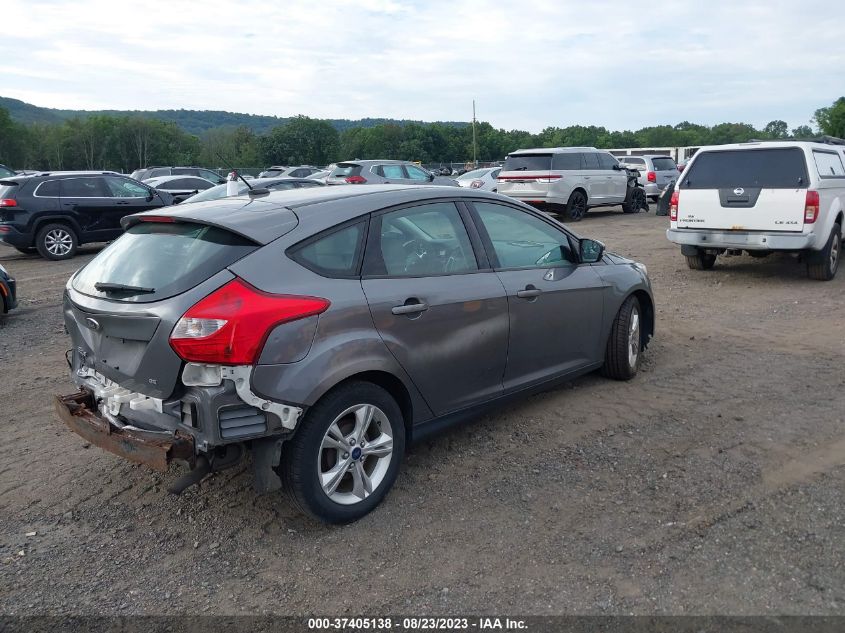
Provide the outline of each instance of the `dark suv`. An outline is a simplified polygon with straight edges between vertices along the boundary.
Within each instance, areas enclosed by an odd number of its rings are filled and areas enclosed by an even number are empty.
[[[27,176],[17,176],[0,179],[0,241],[26,253],[36,251],[46,259],[61,260],[73,257],[80,243],[112,241],[123,232],[120,223],[123,216],[171,205],[174,199],[168,193],[160,192],[128,177],[111,172],[53,172]]]
[[[197,176],[205,179],[215,184],[221,184],[226,182],[226,178],[209,169],[192,166],[188,167],[165,167],[155,166],[136,170],[131,174],[131,178],[141,181],[157,177],[176,175]]]

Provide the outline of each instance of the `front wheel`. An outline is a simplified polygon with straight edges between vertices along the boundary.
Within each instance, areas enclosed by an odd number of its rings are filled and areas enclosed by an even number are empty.
[[[841,228],[839,224],[835,224],[832,230],[828,241],[823,249],[819,252],[810,254],[807,263],[807,268],[808,276],[812,279],[827,281],[832,280],[838,269],[842,244]]]
[[[644,191],[638,187],[633,187],[628,190],[625,202],[622,205],[622,209],[624,213],[638,213],[641,209],[647,212],[649,207],[647,198]]]
[[[601,372],[606,376],[618,380],[629,380],[635,376],[639,368],[642,344],[642,321],[640,304],[636,296],[629,296],[623,303],[613,322],[607,344],[604,365]]]
[[[405,428],[400,408],[388,392],[373,383],[353,382],[342,386],[329,393],[309,411],[293,438],[284,444],[279,471],[285,490],[299,508],[319,520],[335,524],[349,523],[366,515],[383,500],[397,477],[405,446]]]

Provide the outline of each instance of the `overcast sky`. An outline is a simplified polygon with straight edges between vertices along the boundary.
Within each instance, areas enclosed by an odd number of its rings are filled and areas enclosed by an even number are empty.
[[[387,117],[426,120],[470,120],[472,99],[476,99],[478,118],[501,128],[537,131],[549,125],[595,124],[621,130],[686,120],[708,124],[738,120],[761,126],[773,119],[784,119],[792,126],[808,123],[816,108],[826,106],[845,93],[845,3],[841,0],[668,0],[661,2],[603,1],[359,0],[303,2],[264,0],[181,2],[90,0],[59,1],[3,0],[0,15],[0,95],[47,107],[81,109],[203,109],[289,116],[299,114],[327,118]]]

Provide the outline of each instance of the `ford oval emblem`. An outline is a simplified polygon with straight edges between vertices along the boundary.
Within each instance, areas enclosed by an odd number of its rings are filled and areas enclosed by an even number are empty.
[[[744,188],[738,187],[733,190],[733,193],[738,196],[740,196],[744,194],[745,192]]]
[[[89,329],[97,331],[100,330],[100,323],[96,320],[92,318],[85,318],[85,324]]]

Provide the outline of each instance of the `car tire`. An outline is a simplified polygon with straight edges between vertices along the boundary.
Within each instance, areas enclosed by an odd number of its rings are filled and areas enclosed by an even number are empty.
[[[649,208],[647,198],[643,190],[638,187],[633,187],[628,189],[626,199],[622,206],[623,213],[638,213],[642,208],[647,212]]]
[[[716,261],[717,256],[716,255],[700,252],[696,255],[690,256],[685,256],[688,267],[693,270],[708,270],[712,269]]]
[[[565,208],[565,215],[567,220],[573,222],[578,222],[587,214],[587,198],[581,191],[574,191],[570,196]]]
[[[78,238],[74,230],[69,226],[65,224],[51,223],[40,228],[36,236],[36,248],[38,252],[43,258],[51,260],[63,260],[72,258],[76,253],[78,246]]]
[[[642,348],[642,311],[638,299],[631,294],[622,304],[613,322],[607,344],[602,372],[607,377],[617,380],[629,380],[637,374],[639,368]]]
[[[334,524],[345,524],[359,519],[374,509],[385,497],[397,477],[405,447],[405,426],[401,410],[393,397],[383,388],[369,382],[349,382],[331,391],[309,410],[292,439],[284,443],[278,471],[285,491],[300,510],[323,522]],[[383,454],[389,446],[389,454]]]
[[[821,251],[811,253],[807,259],[807,270],[808,276],[812,279],[824,281],[828,281],[834,278],[838,269],[842,248],[842,241],[841,228],[839,224],[834,224],[829,238],[825,246]]]

